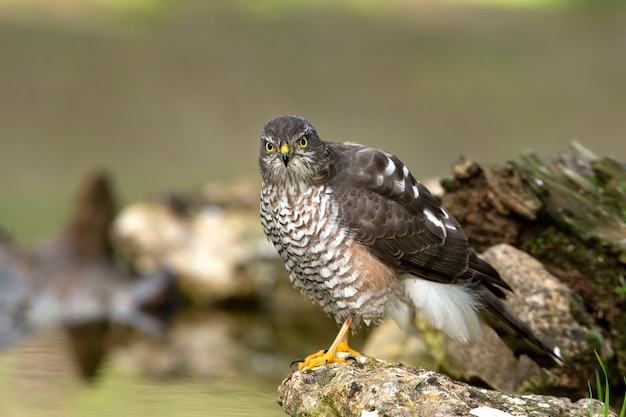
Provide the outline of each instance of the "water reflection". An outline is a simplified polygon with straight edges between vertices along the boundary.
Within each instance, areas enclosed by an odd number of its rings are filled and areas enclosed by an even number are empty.
[[[77,394],[84,385],[77,365],[71,352],[69,338],[63,330],[58,328],[47,330],[30,338],[23,339],[21,343],[4,352],[0,359],[0,389],[3,394],[0,398],[0,414],[4,416],[57,416],[68,415],[72,407],[72,403]]]
[[[175,414],[179,416],[277,416],[285,415],[276,403],[276,388],[289,369],[290,353],[279,348],[273,353],[270,345],[278,341],[272,320],[258,315],[242,314],[228,314],[223,312],[212,314],[186,314],[173,324],[171,338],[162,342],[136,334],[119,334],[118,344],[113,346],[96,380],[88,384],[81,376],[71,346],[71,338],[63,328],[59,327],[46,330],[3,352],[0,358],[0,416],[101,416],[122,415],[158,417]],[[332,333],[334,324],[329,323],[328,330]]]
[[[68,416],[149,416],[154,417],[175,415],[180,416],[280,416],[284,414],[275,401],[276,390],[262,381],[233,379],[219,379],[208,381],[183,380],[174,382],[165,382],[145,381],[122,375],[111,374],[95,387],[78,387],[74,390],[66,386],[55,389],[54,393],[48,390],[42,391],[35,400],[23,396],[27,393],[22,392],[18,395],[4,396],[0,401],[0,412],[4,416]],[[16,398],[24,399],[17,402]]]
[[[306,301],[300,310],[282,308],[271,310],[253,310],[249,311],[216,309],[183,312],[173,319],[167,339],[162,340],[135,333],[129,338],[111,350],[112,360],[133,373],[161,379],[168,378],[190,377],[210,379],[255,376],[271,380],[276,384],[290,372],[290,362],[311,352],[330,342],[336,329],[335,323],[325,317]]]

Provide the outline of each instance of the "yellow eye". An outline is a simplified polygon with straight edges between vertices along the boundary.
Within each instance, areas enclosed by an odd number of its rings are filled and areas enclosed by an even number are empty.
[[[306,148],[308,145],[308,139],[305,137],[307,136],[302,136],[298,141],[298,146],[301,148]]]
[[[271,153],[275,151],[275,146],[274,144],[270,142],[266,142],[265,144],[265,148],[268,153]]]

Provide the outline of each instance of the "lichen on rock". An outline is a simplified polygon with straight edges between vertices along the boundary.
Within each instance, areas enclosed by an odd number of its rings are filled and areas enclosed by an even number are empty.
[[[278,403],[289,416],[334,416],[353,417],[376,416],[398,417],[433,416],[443,417],[452,416],[512,416],[531,415],[537,417],[548,416],[573,417],[602,415],[604,405],[596,400],[581,400],[573,402],[567,398],[536,395],[508,394],[492,390],[476,388],[432,371],[368,358],[362,361],[352,361],[340,364],[333,364],[303,371],[296,371],[284,380],[278,390]]]

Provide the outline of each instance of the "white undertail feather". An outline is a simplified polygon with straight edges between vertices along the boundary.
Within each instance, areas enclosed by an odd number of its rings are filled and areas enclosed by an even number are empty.
[[[426,321],[429,325],[464,343],[471,341],[480,342],[483,337],[477,312],[480,307],[480,302],[477,294],[467,288],[460,285],[439,283],[422,279],[408,278],[404,279],[405,295],[413,306]],[[395,319],[397,314],[392,314]],[[401,318],[399,324],[403,324]]]

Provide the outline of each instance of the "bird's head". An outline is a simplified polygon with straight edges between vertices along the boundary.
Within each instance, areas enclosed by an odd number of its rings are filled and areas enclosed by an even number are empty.
[[[304,183],[313,183],[326,164],[326,146],[317,134],[313,126],[305,119],[295,116],[280,116],[267,122],[262,130],[260,143],[259,166],[263,179],[271,183],[285,184]]]

